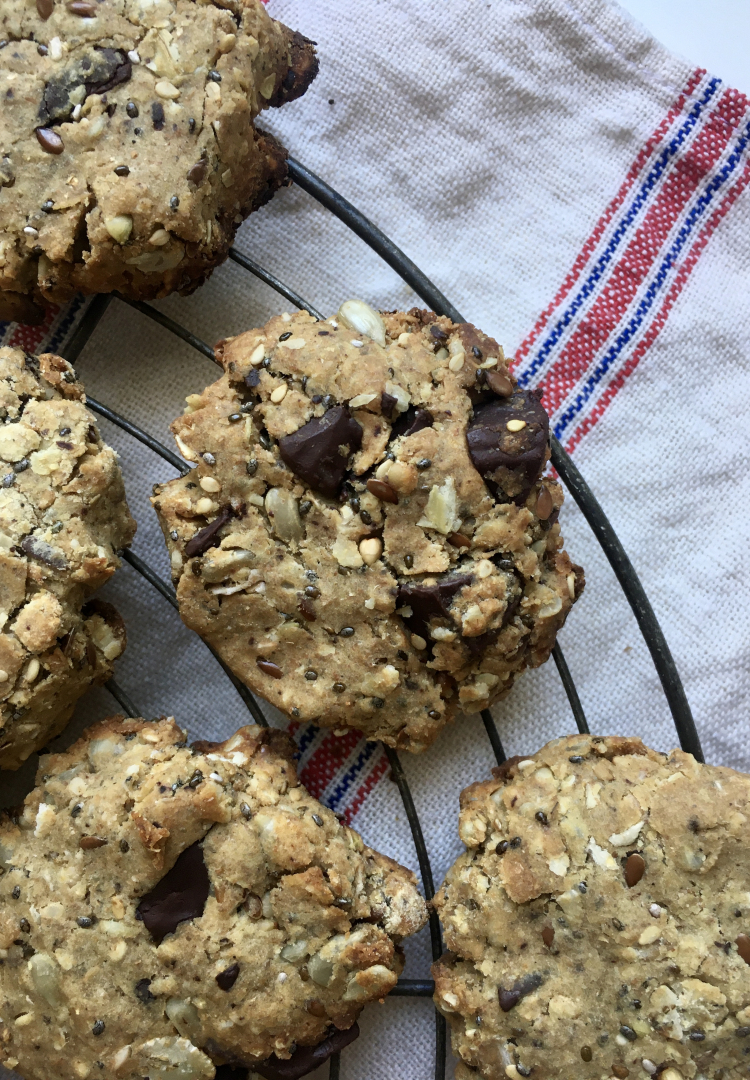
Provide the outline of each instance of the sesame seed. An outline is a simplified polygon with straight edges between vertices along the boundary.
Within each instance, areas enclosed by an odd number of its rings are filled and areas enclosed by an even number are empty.
[[[227,418],[230,423],[236,423],[242,420],[242,416],[240,412],[235,412],[237,413],[230,414]]]
[[[332,685],[332,691],[338,694],[343,693],[346,689],[345,683],[337,682]]]
[[[105,1028],[105,1021],[98,1019],[100,1020],[96,1020],[92,1028],[92,1034],[95,1036],[99,1036],[104,1032]]]
[[[404,563],[406,568],[410,569],[413,567],[414,561],[413,555],[407,554],[404,558]]]
[[[222,76],[216,69],[212,69],[208,72],[208,76],[210,80],[217,83],[222,81]]]
[[[423,471],[431,467],[432,463],[430,459],[424,458],[416,462],[416,468]]]
[[[248,804],[244,802],[240,804],[240,811],[245,818],[249,820],[252,818],[252,811]]]
[[[20,886],[16,885],[13,889],[11,895],[13,899],[19,899],[21,894]]]
[[[258,466],[258,461],[255,459],[250,459],[246,464],[246,471],[248,475],[252,476],[256,473]]]
[[[376,697],[372,699],[372,705],[378,709],[383,707],[385,703],[384,699]]]
[[[93,918],[86,916],[81,916],[76,919],[77,925],[82,928],[90,928],[93,924]]]
[[[323,818],[319,815],[313,812],[312,819],[317,826],[322,827],[324,823]]]
[[[317,672],[311,669],[306,671],[304,676],[307,681],[313,681],[317,680],[318,676]]]
[[[349,637],[353,636],[355,632],[354,628],[349,626],[344,626],[339,632],[339,637]]]

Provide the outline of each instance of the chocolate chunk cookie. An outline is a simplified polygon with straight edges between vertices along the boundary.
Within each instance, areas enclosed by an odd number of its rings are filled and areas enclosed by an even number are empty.
[[[419,310],[381,315],[359,301],[349,301],[336,318],[317,323],[309,314],[286,315],[219,345],[216,355],[226,374],[201,394],[190,395],[185,414],[172,425],[178,445],[195,470],[157,489],[154,500],[167,541],[183,620],[213,645],[241,679],[288,715],[339,729],[350,727],[408,750],[423,750],[458,709],[480,711],[508,692],[520,671],[546,661],[558,631],[583,587],[583,574],[564,553],[557,519],[563,496],[558,483],[543,474],[549,455],[547,417],[536,393],[520,390],[511,377],[500,345],[474,328]]]
[[[142,299],[193,291],[226,256],[239,223],[286,181],[286,154],[276,141],[252,126],[261,109],[289,102],[303,93],[318,71],[313,43],[270,18],[260,0],[158,0],[151,2],[100,0],[8,0],[0,6],[0,64],[4,86],[0,116],[0,318],[39,321],[45,305],[69,300],[74,294],[118,291]]]
[[[0,824],[0,1061],[30,1080],[79,1080],[84,1076],[116,1077],[120,1080],[206,1080],[244,1068],[268,1078],[302,1076],[357,1036],[356,1019],[366,1002],[386,996],[404,965],[398,942],[424,925],[427,913],[411,872],[373,850],[298,784],[293,763],[295,745],[284,733],[247,726],[225,742],[187,745],[185,734],[171,718],[150,723],[114,717],[94,726],[66,753],[45,757],[37,783],[17,819]]]
[[[125,648],[125,626],[113,606],[88,598],[120,566],[116,551],[130,543],[136,528],[127,508],[121,474],[114,451],[103,443],[71,366],[64,360],[49,353],[35,358],[18,349],[4,348],[0,350],[0,769],[14,769],[64,728],[78,699],[92,683],[102,683],[112,674],[112,662]]]
[[[679,749],[666,756],[644,747],[639,739],[573,736],[553,741],[532,757],[514,758],[493,771],[495,779],[470,786],[462,793],[459,833],[468,850],[455,862],[435,900],[449,951],[433,967],[436,1005],[451,1024],[457,1080],[515,1080],[519,1077],[637,1078],[738,1080],[747,1076],[750,1033],[750,856],[747,842],[750,778],[727,768],[704,766]]]

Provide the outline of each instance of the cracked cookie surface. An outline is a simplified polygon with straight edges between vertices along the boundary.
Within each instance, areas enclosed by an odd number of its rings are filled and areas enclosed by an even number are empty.
[[[75,294],[119,291],[138,299],[192,291],[226,255],[239,223],[286,181],[286,154],[276,141],[252,125],[262,109],[299,98],[318,71],[312,42],[272,19],[258,0],[154,0],[81,0],[74,4],[58,0],[6,0],[0,12],[0,69],[4,86],[0,118],[0,318],[38,321],[46,304],[65,302]]]
[[[180,451],[197,467],[188,475],[157,488],[153,501],[166,536],[182,619],[210,643],[245,683],[289,715],[337,729],[352,727],[395,746],[421,751],[457,712],[482,710],[507,692],[522,669],[544,663],[575,598],[583,589],[583,575],[563,550],[557,516],[563,497],[558,483],[542,475],[548,458],[548,421],[536,393],[518,390],[499,345],[469,324],[456,325],[425,310],[381,315],[359,302],[346,302],[353,328],[340,318],[317,322],[307,313],[275,317],[265,326],[219,344],[216,354],[226,374],[202,393],[189,396],[186,413],[172,425]]]
[[[19,818],[0,824],[0,1060],[30,1080],[78,1080],[86,1076],[210,1080],[217,1066],[242,1066],[265,1077],[298,1076],[356,1035],[355,1022],[365,1003],[386,996],[404,965],[398,942],[426,922],[426,909],[411,872],[365,845],[360,836],[312,798],[295,777],[293,740],[279,731],[246,726],[224,743],[197,743],[191,748],[173,718],[149,722],[113,717],[94,726],[67,753],[46,756]]]
[[[747,840],[750,778],[731,769],[701,765],[679,749],[666,756],[647,748],[637,739],[573,736],[554,741],[529,758],[513,758],[495,771],[493,780],[474,784],[462,792],[459,833],[468,850],[453,865],[435,899],[449,952],[433,966],[436,1005],[451,1024],[457,1080],[502,1080],[528,1076],[597,1078],[658,1076],[663,1080],[739,1080],[750,1075],[750,870]]]
[[[120,567],[117,551],[131,542],[136,528],[127,508],[121,473],[114,451],[102,442],[93,414],[86,408],[84,391],[68,362],[54,355],[28,356],[21,349],[1,348],[0,353],[0,769],[16,768],[64,728],[78,699],[92,683],[102,683],[112,674],[112,662],[125,648],[125,627],[112,605],[88,598]]]

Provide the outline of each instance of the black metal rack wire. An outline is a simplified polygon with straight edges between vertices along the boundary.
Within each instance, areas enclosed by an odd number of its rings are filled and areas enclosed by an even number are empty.
[[[563,447],[553,435],[551,442],[552,464],[589,525],[606,556],[633,611],[659,676],[682,748],[703,762],[702,750],[690,708],[677,669],[660,626],[636,572],[600,504]],[[346,225],[375,252],[436,312],[459,322],[466,321],[448,299],[385,234],[333,188],[295,159],[289,158],[289,175],[298,185]],[[111,296],[96,296],[90,301],[64,349],[66,358],[74,364],[112,301],[125,302],[184,341],[213,363],[214,350],[189,330],[149,304]],[[432,870],[419,818],[405,773],[395,750],[385,747],[392,777],[398,787],[415,846],[425,895],[429,901],[435,893]],[[155,452],[183,476],[192,469],[183,459],[135,424],[90,397],[88,407]],[[278,292],[293,305],[322,320],[323,316],[294,290],[245,255],[232,248],[228,257]],[[588,733],[587,721],[571,674],[561,649],[557,643],[552,654],[579,732]],[[136,554],[126,550],[123,558],[177,610],[176,591]],[[446,1080],[446,1025],[443,1016],[435,1012],[435,1079]],[[258,725],[268,724],[255,698],[211,649]],[[392,992],[395,996],[430,997],[434,990],[430,979],[401,979]],[[506,760],[502,743],[490,711],[483,710],[482,718],[497,764]],[[106,686],[127,716],[141,715],[127,694],[112,678]],[[441,932],[436,914],[432,912],[429,925],[432,955],[435,960],[442,954]],[[339,1080],[341,1064],[338,1053],[330,1059],[329,1080]]]

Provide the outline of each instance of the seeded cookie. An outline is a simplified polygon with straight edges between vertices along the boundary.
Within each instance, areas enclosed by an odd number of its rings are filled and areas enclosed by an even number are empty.
[[[750,778],[727,768],[705,766],[678,749],[667,756],[648,749],[637,739],[574,736],[553,741],[532,757],[512,759],[493,771],[495,779],[470,786],[462,793],[459,833],[468,850],[455,862],[434,902],[442,922],[448,951],[433,967],[436,1005],[451,1024],[457,1080],[503,1080],[529,1076],[571,1078],[644,1077],[738,1080],[750,1074],[750,854],[747,842]]]
[[[288,715],[339,729],[349,727],[408,750],[423,750],[458,709],[480,711],[508,692],[517,674],[546,660],[567,614],[583,586],[583,575],[563,550],[557,517],[563,496],[558,483],[542,475],[548,458],[548,419],[536,392],[521,391],[511,377],[500,345],[472,327],[420,310],[382,315],[353,300],[333,319],[317,323],[308,313],[275,317],[265,326],[221,343],[216,352],[226,374],[201,394],[190,395],[185,414],[172,425],[181,453],[196,465],[189,475],[157,488],[153,501],[165,532],[183,620],[213,645],[241,679]]]
[[[127,508],[121,474],[114,451],[103,443],[71,366],[57,355],[29,356],[19,349],[1,348],[0,353],[0,769],[14,769],[64,728],[78,699],[92,683],[103,683],[112,673],[112,662],[125,647],[125,627],[113,606],[88,598],[120,566],[116,551],[130,543],[136,528]]]
[[[0,318],[39,321],[45,305],[66,301],[76,293],[120,292],[142,299],[192,291],[226,255],[239,223],[287,180],[286,153],[271,136],[253,128],[260,110],[299,98],[318,72],[313,43],[269,17],[260,0],[35,0],[5,0],[0,7],[0,60],[4,89],[0,119]]]
[[[94,726],[67,753],[46,757],[18,819],[0,825],[0,1016],[0,1060],[30,1080],[78,1080],[86,1076],[116,1077],[120,1080],[209,1080],[221,1065],[249,1068],[264,1077],[300,1077],[357,1035],[355,1021],[365,1004],[390,992],[404,963],[398,942],[424,925],[427,912],[411,872],[372,849],[297,783],[293,741],[283,732],[247,726],[224,743],[197,743],[190,747],[174,719],[149,722],[113,717]]]

